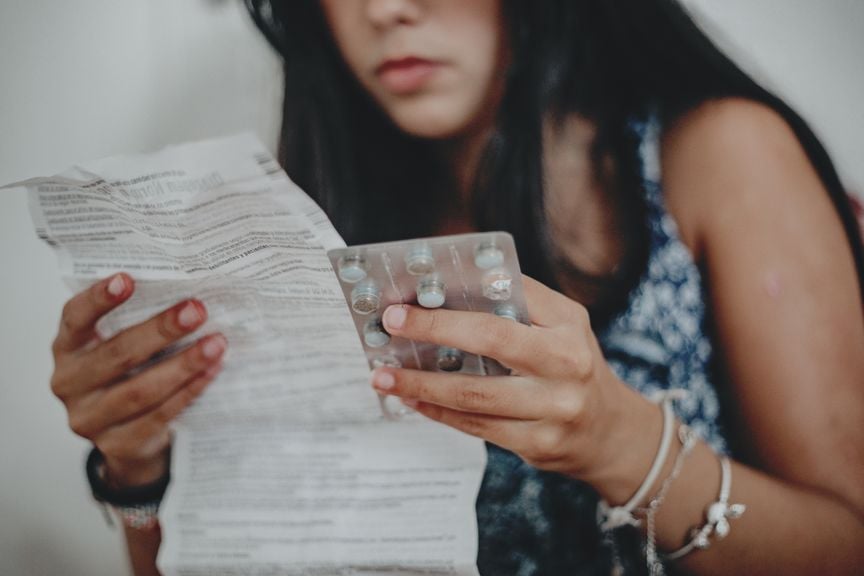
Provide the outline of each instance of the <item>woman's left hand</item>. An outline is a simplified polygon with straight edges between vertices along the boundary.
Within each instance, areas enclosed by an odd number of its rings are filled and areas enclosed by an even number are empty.
[[[522,278],[532,327],[490,314],[398,305],[387,308],[382,320],[391,335],[452,347],[497,360],[514,371],[511,376],[478,376],[381,367],[373,372],[373,385],[379,393],[397,396],[425,416],[509,450],[538,468],[567,474],[595,484],[631,484],[624,479],[632,474],[628,465],[647,468],[655,451],[661,425],[659,410],[617,378],[604,359],[584,306],[526,276]],[[621,495],[633,487],[622,487]],[[647,445],[640,450],[640,441]]]

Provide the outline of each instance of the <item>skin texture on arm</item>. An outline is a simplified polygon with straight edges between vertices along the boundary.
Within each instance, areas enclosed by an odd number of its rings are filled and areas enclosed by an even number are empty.
[[[135,576],[162,576],[156,567],[156,558],[161,542],[161,531],[158,525],[153,528],[141,530],[123,526],[131,569]]]
[[[757,104],[736,99],[705,104],[680,120],[666,135],[663,148],[664,183],[670,209],[677,218],[683,238],[693,249],[707,275],[713,319],[738,435],[746,444],[748,461],[778,481],[738,465],[733,471],[733,496],[746,494],[749,512],[734,525],[731,537],[706,552],[693,555],[687,567],[711,573],[712,555],[733,556],[749,570],[759,567],[773,573],[841,573],[860,567],[864,531],[864,322],[859,285],[849,245],[831,201],[791,129],[775,112]],[[672,491],[657,524],[675,524],[675,505],[688,500]],[[667,537],[663,539],[667,549],[683,543]],[[675,485],[680,488],[688,483],[687,473]]]

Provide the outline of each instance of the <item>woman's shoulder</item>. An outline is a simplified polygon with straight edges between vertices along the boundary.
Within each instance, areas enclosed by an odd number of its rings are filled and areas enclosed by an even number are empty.
[[[791,209],[806,210],[830,207],[830,200],[817,174],[793,130],[779,113],[765,104],[742,98],[725,98],[707,101],[683,114],[664,127],[661,143],[661,159],[664,194],[668,208],[677,221],[682,239],[690,248],[698,261],[704,259],[707,239],[723,231],[729,219],[761,218],[770,226],[770,220],[763,217],[781,204]]]
[[[666,200],[702,259],[707,274],[710,309],[716,341],[722,352],[725,394],[735,402],[736,430],[746,440],[750,458],[764,469],[800,484],[831,490],[863,509],[864,493],[860,481],[861,458],[837,458],[838,447],[849,446],[863,438],[861,376],[864,372],[864,318],[858,274],[850,243],[830,195],[792,129],[779,114],[762,105],[737,99],[705,103],[668,126],[663,137],[662,163]]]

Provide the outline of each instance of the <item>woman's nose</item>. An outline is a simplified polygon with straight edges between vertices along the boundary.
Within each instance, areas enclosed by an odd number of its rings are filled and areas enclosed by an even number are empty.
[[[369,21],[377,28],[386,28],[398,25],[406,25],[414,24],[418,21],[422,14],[422,9],[418,0],[367,0],[366,9],[366,14]]]

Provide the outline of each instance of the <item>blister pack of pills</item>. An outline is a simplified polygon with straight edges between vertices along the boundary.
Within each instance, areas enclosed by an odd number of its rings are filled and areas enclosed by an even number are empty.
[[[365,245],[329,250],[328,255],[337,274],[371,368],[387,366],[482,375],[507,373],[507,369],[492,359],[480,357],[454,348],[409,340],[388,334],[382,324],[381,315],[391,304],[412,304],[431,309],[440,308],[490,313],[518,322],[529,323],[515,246],[511,235],[501,232],[488,232]]]

